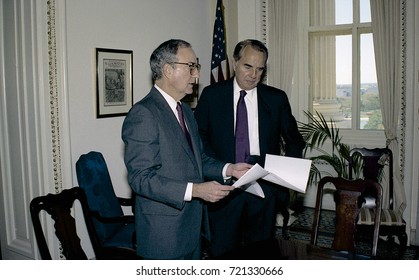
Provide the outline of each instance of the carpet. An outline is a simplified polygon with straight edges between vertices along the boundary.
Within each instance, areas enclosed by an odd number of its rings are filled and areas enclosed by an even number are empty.
[[[292,214],[294,222],[289,227],[288,233],[291,241],[298,242],[310,243],[312,223],[313,224],[314,208],[305,207]],[[322,212],[322,216],[319,227],[318,245],[324,247],[330,248],[332,243],[335,230],[334,221],[334,211],[324,210]],[[399,259],[398,256],[399,245],[394,242],[380,239],[378,244],[377,253],[377,259]],[[358,241],[356,243],[356,252],[365,255],[369,255],[372,250],[369,243]],[[401,259],[406,260],[418,259],[417,252],[418,251],[417,246],[409,246]],[[278,226],[276,234],[278,239],[283,239],[282,232],[282,227]]]

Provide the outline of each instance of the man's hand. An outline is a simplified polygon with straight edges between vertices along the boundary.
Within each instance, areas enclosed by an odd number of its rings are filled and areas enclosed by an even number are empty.
[[[230,164],[227,168],[226,175],[230,177],[230,176],[234,177],[238,179],[246,173],[246,172],[253,166],[247,163],[237,163],[235,164]]]
[[[233,190],[235,189],[235,187],[226,185],[223,185],[215,181],[210,181],[212,182],[196,183],[193,184],[192,193],[192,197],[197,197],[209,202],[216,202],[220,200],[226,196]]]

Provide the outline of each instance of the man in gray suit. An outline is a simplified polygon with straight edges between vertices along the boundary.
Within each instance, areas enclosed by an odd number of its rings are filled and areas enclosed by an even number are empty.
[[[148,95],[134,105],[124,120],[122,131],[122,138],[125,144],[125,154],[124,159],[128,172],[128,181],[136,196],[135,210],[136,224],[137,254],[146,259],[201,259],[201,228],[208,235],[208,218],[202,201],[218,202],[235,188],[218,183],[233,177],[240,178],[251,166],[245,163],[227,164],[209,157],[204,152],[192,110],[180,101],[186,94],[192,93],[195,80],[199,77],[200,66],[191,45],[183,40],[171,39],[161,44],[151,55],[150,63],[154,85]]]

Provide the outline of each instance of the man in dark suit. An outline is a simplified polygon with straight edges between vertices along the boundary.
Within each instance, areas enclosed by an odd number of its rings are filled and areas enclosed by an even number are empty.
[[[150,64],[155,84],[147,96],[133,106],[125,118],[122,129],[122,138],[125,144],[125,154],[124,159],[128,172],[128,181],[136,196],[135,211],[137,247],[137,253],[145,259],[201,259],[201,228],[208,228],[208,222],[202,201],[213,202],[220,201],[232,191],[233,187],[221,184],[215,181],[204,182],[204,177],[222,181],[230,176],[240,177],[252,166],[246,163],[236,164],[227,164],[209,157],[203,151],[196,123],[191,109],[179,101],[187,94],[192,93],[194,81],[199,77],[200,66],[190,44],[182,40],[171,39],[161,44],[151,55]]]
[[[240,144],[235,143],[236,113],[240,93],[243,89],[246,94],[244,98],[247,110],[249,147],[248,163],[264,165],[266,154],[284,155],[294,157],[302,157],[302,153],[305,143],[299,131],[286,94],[282,90],[260,83],[266,71],[268,51],[264,44],[256,40],[246,40],[237,44],[234,51],[233,58],[234,78],[208,86],[204,88],[195,111],[195,115],[206,154],[221,161],[236,162],[236,149]],[[285,210],[289,199],[289,190],[266,181],[258,180],[265,194],[264,199],[242,191],[237,190],[221,201],[209,206],[209,211],[211,235],[210,252],[213,257],[222,259],[239,258],[265,259],[277,257],[271,249],[276,247],[277,243],[274,237],[276,217],[278,204]]]

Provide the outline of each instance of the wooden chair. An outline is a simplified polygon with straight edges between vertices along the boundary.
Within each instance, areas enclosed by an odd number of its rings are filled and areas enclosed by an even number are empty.
[[[71,260],[81,260],[88,259],[80,243],[81,242],[76,230],[76,222],[71,213],[73,205],[76,200],[80,201],[83,213],[87,213],[84,208],[86,207],[85,197],[80,188],[71,188],[73,189],[64,190],[58,194],[48,194],[44,196],[37,197],[32,200],[30,204],[30,211],[35,234],[41,257],[44,260],[51,260],[52,258],[47,243],[39,216],[42,210],[46,211],[54,221],[55,233],[62,247],[62,252],[66,259]],[[93,227],[88,216],[84,215],[86,219],[86,228]],[[92,243],[96,240],[93,238]]]
[[[352,253],[356,253],[355,238],[356,225],[359,213],[363,203],[365,194],[374,195],[376,202],[376,208],[381,210],[382,194],[382,190],[381,185],[376,182],[369,180],[350,180],[342,178],[329,176],[321,179],[318,185],[315,210],[311,239],[311,245],[317,245],[319,226],[322,208],[322,203],[325,185],[331,183],[335,188],[334,195],[334,199],[336,206],[336,229],[332,245],[332,249],[340,251],[347,251]],[[372,238],[371,247],[371,256],[375,257],[377,253],[378,235],[380,224],[375,222]],[[380,221],[381,211],[375,211],[375,220]]]
[[[89,211],[84,191],[78,187],[64,190],[57,194],[48,194],[44,196],[40,196],[33,199],[30,203],[30,212],[36,238],[42,260],[52,260],[40,218],[40,212],[44,211],[49,214],[54,223],[55,233],[61,245],[64,257],[68,260],[83,260],[87,259],[87,255],[81,246],[81,241],[77,233],[76,222],[71,213],[74,207],[75,201],[79,201],[90,240],[97,259],[138,259],[135,250],[128,248],[109,247],[107,248],[101,246],[94,227]]]
[[[379,235],[387,237],[391,241],[395,235],[398,237],[400,243],[399,258],[402,258],[407,246],[407,242],[406,223],[402,216],[402,214],[394,209],[394,190],[393,167],[394,169],[392,151],[388,148],[376,148],[372,149],[364,148],[354,148],[350,151],[349,170],[349,176],[351,179],[355,177],[354,167],[356,162],[362,166],[361,174],[357,175],[364,179],[374,180],[379,183],[388,190],[388,200],[383,202]],[[373,210],[369,208],[362,208],[357,226],[358,230],[358,235],[361,239],[363,235],[368,234],[367,231],[371,231],[372,224],[375,223],[373,219],[374,215]],[[382,184],[382,179],[385,175],[387,178],[387,184]],[[388,165],[388,174],[385,174],[385,166]]]

